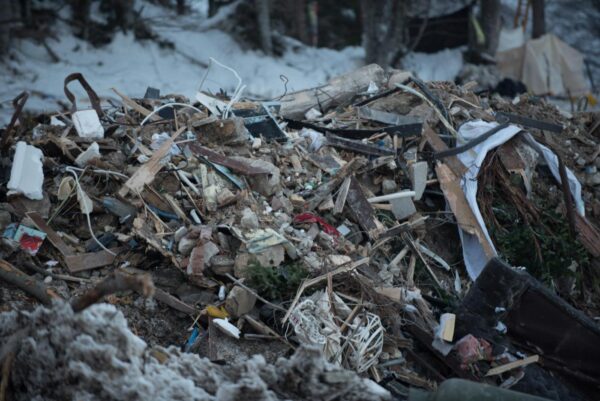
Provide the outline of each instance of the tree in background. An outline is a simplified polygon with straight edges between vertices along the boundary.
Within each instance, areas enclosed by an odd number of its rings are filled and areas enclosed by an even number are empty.
[[[533,22],[532,31],[532,37],[537,38],[542,36],[546,33],[545,22],[545,0],[531,0],[532,8],[532,24]]]
[[[476,64],[490,64],[494,63],[494,56],[499,44],[500,31],[502,27],[501,12],[501,0],[479,0],[479,12],[477,16],[472,9],[470,17],[469,32],[469,49],[466,54],[466,58],[468,62]]]
[[[398,48],[404,45],[406,41],[405,29],[407,14],[407,2],[400,0],[361,0],[361,6],[363,33],[363,46],[365,50],[365,59],[366,63],[376,63],[382,66],[387,66],[391,65],[392,59]]]
[[[483,45],[479,47],[479,50],[484,53],[491,56],[495,55],[499,42],[499,38],[501,27],[501,0],[481,0],[480,11],[480,18],[482,30],[485,38]]]
[[[273,52],[273,46],[271,26],[270,5],[270,0],[255,0],[257,22],[260,34],[260,41],[262,49],[267,55],[271,55]]]
[[[12,0],[0,0],[0,7],[3,11],[2,15],[0,18],[0,57],[8,52],[10,46],[11,34],[11,28],[15,21],[15,17],[14,16],[15,12]]]

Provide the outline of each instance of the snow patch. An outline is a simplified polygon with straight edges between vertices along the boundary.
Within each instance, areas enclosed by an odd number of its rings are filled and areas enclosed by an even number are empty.
[[[199,64],[208,65],[209,56],[235,69],[247,87],[244,94],[250,97],[269,99],[281,96],[286,89],[284,83],[287,78],[287,92],[318,86],[331,78],[359,67],[363,64],[364,51],[359,47],[351,47],[341,50],[310,47],[292,39],[286,39],[287,49],[281,57],[266,56],[262,51],[245,49],[228,34],[217,30],[204,31],[191,25],[189,16],[179,18],[174,16],[169,21],[162,19],[152,24],[152,28],[163,38],[175,44],[176,49],[162,48],[156,43],[149,41],[137,41],[132,34],[117,33],[111,43],[101,48],[95,48],[88,43],[73,36],[69,27],[59,22],[56,26],[58,40],[48,39],[48,44],[59,57],[61,61],[53,63],[44,47],[29,40],[15,40],[14,52],[16,57],[0,65],[0,125],[6,124],[13,112],[10,100],[23,90],[33,92],[25,108],[39,111],[52,112],[59,108],[57,101],[67,102],[63,92],[64,77],[73,72],[81,72],[86,78],[101,98],[118,99],[110,89],[114,87],[132,97],[142,97],[147,87],[152,86],[161,90],[161,94],[176,93],[193,99],[206,69]],[[212,68],[203,88],[216,92],[222,89],[231,93],[238,83],[226,69]],[[89,102],[83,91],[76,85],[70,85],[82,109],[88,106]],[[148,7],[148,13],[153,16],[157,11]]]
[[[464,63],[462,53],[465,49],[461,47],[460,48],[446,49],[440,51],[436,53],[412,53],[405,57],[403,61],[403,67],[408,70],[413,72],[419,79],[426,81],[453,81],[456,77],[462,68]]]

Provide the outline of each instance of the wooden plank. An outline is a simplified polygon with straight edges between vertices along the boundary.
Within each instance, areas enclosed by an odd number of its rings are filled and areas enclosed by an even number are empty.
[[[501,146],[497,148],[497,152],[503,165],[509,173],[514,173],[521,174],[525,170],[526,166],[523,160],[517,151],[513,140],[510,140]]]
[[[38,212],[32,211],[34,212],[28,212],[27,215],[33,222],[39,230],[47,234],[47,238],[53,246],[57,248],[63,256],[74,255],[74,250],[65,243],[60,235],[47,225],[45,221]]]
[[[390,125],[399,126],[414,126],[415,131],[420,132],[422,131],[423,119],[415,116],[407,116],[375,109],[372,109],[367,106],[358,107],[358,117]]]
[[[151,114],[151,110],[149,110],[137,103],[133,100],[120,92],[115,88],[111,88],[113,92],[119,96],[125,104],[139,113],[146,117]],[[154,121],[161,119],[158,114],[154,114],[149,120]]]
[[[377,239],[380,233],[379,226],[377,223],[372,206],[368,201],[362,190],[357,180],[353,177],[351,177],[347,198],[347,202],[352,214],[360,226],[368,235],[372,239]]]
[[[163,290],[159,288],[155,288],[154,297],[157,300],[169,306],[174,309],[189,315],[193,315],[198,312],[194,307],[178,299],[172,295]]]
[[[112,254],[105,250],[97,252],[77,254],[69,255],[65,256],[65,263],[70,272],[72,273],[81,271],[94,269],[112,264],[117,254],[127,249],[126,247],[118,247],[110,249],[114,254]]]
[[[197,143],[191,143],[187,146],[194,152],[207,159],[209,162],[218,164],[227,167],[233,171],[233,172],[249,176],[253,175],[268,174],[271,172],[266,169],[253,166],[238,160],[236,160],[213,151]]]
[[[337,197],[335,203],[332,213],[335,215],[341,214],[345,205],[347,196],[350,185],[351,179],[350,177],[346,177],[343,182]]]
[[[317,188],[313,197],[306,203],[305,208],[308,211],[312,211],[330,194],[338,187],[345,178],[349,176],[365,164],[366,160],[364,158],[356,157],[339,169],[335,176],[326,183],[321,185]]]
[[[335,158],[328,154],[324,155],[321,155],[317,153],[310,153],[306,155],[305,154],[304,158],[322,170],[331,175],[334,175],[341,166]]]
[[[577,213],[575,213],[575,223],[577,235],[578,239],[590,254],[596,258],[600,258],[600,231],[589,222],[585,217],[581,216]]]
[[[526,366],[533,363],[537,363],[539,360],[539,355],[534,355],[526,358],[505,364],[491,369],[486,373],[486,377],[500,374],[517,368]]]
[[[435,169],[441,188],[450,207],[458,223],[462,230],[477,237],[483,248],[485,255],[489,258],[495,257],[495,253],[492,247],[487,240],[472,210],[469,205],[462,189],[459,184],[459,180],[452,172],[449,166],[441,162],[437,162]]]
[[[119,191],[119,196],[124,197],[131,191],[135,193],[141,192],[146,184],[150,184],[154,179],[156,174],[164,167],[162,160],[169,152],[174,141],[177,137],[187,129],[187,127],[182,127],[174,133],[169,140],[166,140],[160,148],[153,153],[152,157],[133,174],[124,184]]]
[[[434,132],[428,124],[425,124],[424,130],[422,135],[427,141],[429,145],[433,148],[435,152],[440,152],[445,151],[449,149],[445,142],[440,138],[438,134]],[[447,156],[444,161],[450,168],[454,174],[458,177],[462,177],[465,173],[467,171],[467,167],[455,156]]]

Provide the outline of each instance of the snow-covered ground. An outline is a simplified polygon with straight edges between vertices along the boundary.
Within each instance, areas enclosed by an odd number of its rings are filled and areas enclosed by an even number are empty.
[[[195,63],[191,59],[206,63],[212,57],[236,70],[247,87],[244,94],[253,97],[270,98],[280,96],[284,91],[283,75],[288,81],[286,90],[291,91],[318,85],[332,77],[356,68],[363,64],[364,53],[361,47],[350,47],[340,51],[305,46],[290,39],[288,48],[282,57],[269,57],[258,51],[244,49],[229,35],[216,29],[210,29],[200,21],[201,13],[178,17],[166,10],[149,7],[145,7],[143,16],[152,20],[152,28],[163,38],[173,42],[176,50],[163,49],[154,41],[136,41],[132,34],[117,33],[111,44],[101,48],[96,48],[72,35],[66,25],[58,23],[59,40],[48,40],[48,44],[59,57],[61,61],[53,63],[46,49],[30,40],[19,40],[14,46],[15,59],[0,64],[0,114],[5,122],[12,109],[9,101],[24,89],[32,93],[27,107],[39,110],[56,110],[56,100],[66,101],[63,91],[63,81],[65,76],[73,72],[81,72],[101,97],[117,97],[110,89],[114,87],[133,97],[142,97],[148,85],[159,88],[162,93],[176,93],[191,97],[196,93],[206,69]],[[238,82],[232,73],[223,68],[212,66],[202,89],[233,91]],[[81,90],[78,94],[84,99],[84,94]]]
[[[422,80],[429,81],[453,81],[456,77],[464,65],[463,54],[465,48],[461,47],[452,49],[445,49],[438,52],[429,54],[425,53],[411,53],[404,58],[402,62],[404,68],[411,71]]]
[[[81,72],[102,98],[117,98],[110,88],[115,88],[133,97],[142,97],[148,85],[158,88],[164,93],[178,93],[193,98],[206,71],[204,67],[212,57],[236,70],[246,86],[245,96],[267,99],[280,96],[285,90],[283,78],[287,79],[287,92],[322,84],[330,78],[361,66],[364,62],[364,53],[361,47],[351,47],[341,50],[309,47],[291,39],[286,39],[287,49],[281,57],[266,56],[261,51],[245,49],[228,34],[215,28],[225,16],[227,9],[210,19],[206,18],[206,0],[192,1],[195,11],[185,16],[177,16],[173,11],[139,0],[138,5],[143,6],[141,16],[160,37],[175,44],[175,49],[161,48],[155,41],[136,41],[132,34],[117,33],[109,45],[97,48],[73,36],[69,27],[62,22],[56,22],[57,39],[48,39],[47,43],[60,58],[60,62],[53,62],[46,49],[41,45],[29,40],[17,40],[13,47],[13,57],[6,61],[0,61],[0,125],[5,125],[12,112],[11,99],[23,90],[32,92],[27,108],[52,112],[58,108],[57,101],[66,101],[63,91],[63,78],[71,72]],[[582,27],[571,25],[572,18],[564,18],[564,10],[569,8],[569,1],[548,2],[547,23],[548,29],[583,52],[591,60],[593,73],[600,82],[600,65],[596,58],[600,55],[600,36],[594,36],[594,17],[600,13],[590,5],[590,0],[575,0],[580,7],[573,11]],[[461,48],[444,50],[435,54],[412,53],[403,60],[403,65],[424,80],[453,80],[463,66],[462,52]],[[202,89],[217,91],[221,88],[231,93],[238,83],[232,73],[220,67],[212,67]],[[516,6],[516,0],[503,0],[505,23],[510,25]],[[62,11],[64,19],[69,19],[69,10],[66,6]],[[78,98],[85,99],[84,93],[75,91]],[[94,18],[100,18],[101,13],[93,13]],[[77,103],[85,106],[85,100]]]
[[[178,93],[193,98],[207,69],[196,63],[208,63],[211,57],[235,69],[247,87],[243,95],[258,98],[274,98],[284,93],[285,88],[283,79],[287,79],[287,92],[322,84],[332,77],[364,65],[364,50],[359,47],[349,47],[342,50],[309,47],[291,39],[287,39],[287,49],[281,57],[270,57],[257,50],[246,50],[228,34],[215,28],[222,16],[218,14],[210,19],[206,19],[202,1],[198,1],[194,12],[185,16],[177,16],[174,12],[145,3],[141,15],[161,37],[174,43],[176,49],[161,48],[155,41],[136,41],[132,34],[118,33],[109,45],[97,48],[73,36],[69,27],[61,22],[57,22],[58,40],[48,39],[48,44],[60,58],[60,62],[53,62],[46,49],[41,45],[29,40],[18,40],[13,47],[14,59],[0,63],[0,125],[5,124],[12,113],[11,99],[23,90],[32,92],[26,107],[51,112],[58,108],[57,101],[66,101],[63,91],[63,78],[71,72],[81,72],[102,98],[117,98],[110,89],[114,88],[133,97],[142,97],[148,85],[158,88],[164,93]],[[412,70],[421,78],[427,80],[452,80],[462,66],[461,50],[446,50],[437,55],[413,54],[406,61],[406,67]],[[221,88],[231,93],[238,83],[233,74],[225,69],[213,65],[202,88],[217,91]],[[85,95],[74,82],[72,86],[79,99],[78,104],[85,105]],[[63,17],[68,18],[69,9],[65,8]]]

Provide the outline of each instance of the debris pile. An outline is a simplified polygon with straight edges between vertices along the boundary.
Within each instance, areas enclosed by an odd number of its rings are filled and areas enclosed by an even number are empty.
[[[22,112],[27,93],[15,98],[15,114],[0,140],[1,212],[0,311],[13,311],[1,314],[0,355],[4,368],[0,394],[13,394],[16,399],[64,399],[235,399],[249,391],[258,399],[383,399],[391,395],[406,400],[409,386],[433,391],[444,379],[456,377],[518,390],[550,399],[588,399],[599,388],[600,330],[592,318],[600,309],[598,264],[600,249],[599,115],[587,112],[567,113],[525,94],[513,99],[471,92],[477,83],[423,83],[402,70],[387,74],[377,65],[369,65],[315,88],[264,101],[244,99],[241,79],[232,96],[199,91],[194,101],[150,87],[143,98],[132,98],[114,89],[120,101],[100,99],[81,73],[65,78],[65,93],[72,109],[49,115],[30,116]],[[112,306],[87,306],[104,298],[123,312],[135,332],[152,346],[180,345],[152,351],[126,328],[125,317]],[[72,92],[75,80],[85,89],[91,108],[85,110]],[[584,348],[571,333],[573,326],[586,342]],[[227,363],[224,367],[192,354]],[[46,305],[31,312],[36,300]],[[532,275],[507,266],[498,257]]]

